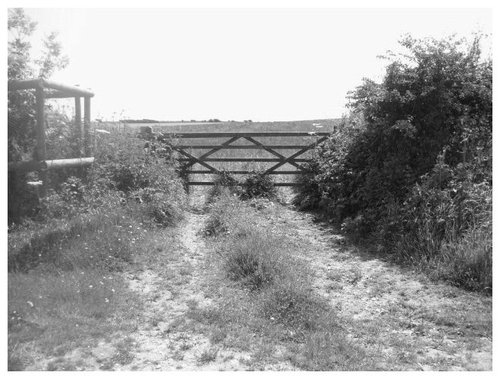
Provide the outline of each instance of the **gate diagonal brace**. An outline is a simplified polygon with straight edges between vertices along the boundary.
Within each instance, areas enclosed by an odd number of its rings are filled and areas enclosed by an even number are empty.
[[[283,164],[287,163],[286,161],[286,157],[270,148],[264,145],[251,137],[243,137],[249,141],[265,150],[279,158]],[[294,166],[300,170],[302,170],[302,167],[294,162],[287,162]]]
[[[215,168],[204,162],[204,159],[229,145],[234,142],[240,138],[239,135],[231,138],[219,146],[207,152],[199,157],[196,157],[188,153],[181,148],[173,148],[178,152],[191,159],[190,163],[183,165],[182,170],[186,170],[190,167],[197,163],[207,168],[214,173],[219,173],[220,171]]]
[[[312,144],[311,144],[295,153],[287,158],[283,161],[278,163],[270,168],[264,172],[264,174],[268,174],[273,171],[274,171],[278,168],[287,163],[291,164],[297,167],[302,171],[305,171],[304,167],[294,164],[295,162],[292,163],[293,159],[299,156],[318,145],[320,143],[327,139],[327,137],[326,136],[319,139]]]
[[[182,166],[181,171],[185,171],[186,170],[190,167],[197,163],[201,165],[210,170],[210,172],[214,173],[218,173],[220,171],[206,163],[198,158],[188,153],[181,149],[175,149],[175,147],[173,148],[181,154],[191,159],[191,161]]]

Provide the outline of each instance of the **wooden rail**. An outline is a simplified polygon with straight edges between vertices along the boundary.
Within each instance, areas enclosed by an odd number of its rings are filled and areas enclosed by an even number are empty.
[[[300,158],[301,155],[315,147],[326,139],[330,133],[326,132],[251,132],[235,133],[227,132],[213,133],[201,132],[199,133],[163,133],[161,138],[179,142],[179,144],[172,143],[172,148],[178,152],[182,157],[178,159],[182,163],[181,170],[184,174],[216,174],[223,171],[206,162],[273,162],[277,163],[265,170],[264,174],[275,175],[294,175],[308,170],[300,164],[310,160],[306,158]],[[224,149],[241,150],[254,149],[265,150],[274,157],[211,157],[217,152]],[[293,144],[267,144],[254,138],[265,137],[267,140],[278,138],[280,143],[287,138],[300,137],[310,137],[314,142],[307,144],[297,144],[295,140]],[[190,139],[225,139],[221,144],[200,144],[189,142]],[[213,181],[188,181],[187,185],[214,185]],[[248,174],[252,172],[248,170],[223,170],[231,174]],[[278,169],[287,163],[297,169],[293,171],[287,170],[279,171]],[[294,186],[298,183],[284,182],[275,182],[275,186]],[[287,156],[275,150],[298,150]],[[195,170],[191,168],[196,164],[203,166],[207,170]],[[234,145],[237,140],[245,140],[247,145]],[[209,150],[198,156],[192,150]]]
[[[47,174],[46,170],[73,167],[82,167],[90,165],[94,160],[92,156],[91,127],[91,99],[94,95],[91,91],[75,86],[70,86],[39,78],[38,79],[22,80],[13,80],[8,82],[8,91],[34,90],[35,94],[36,120],[36,147],[34,160],[26,161],[8,162],[8,169],[14,176],[16,171],[24,172],[29,171],[38,171],[42,184],[40,193],[44,197],[47,183]],[[45,123],[45,101],[49,98],[75,98],[75,124],[77,140],[79,146],[78,157],[76,158],[53,160],[46,160]],[[83,132],[82,130],[81,107],[80,97],[84,98]],[[82,153],[86,156],[82,159]]]

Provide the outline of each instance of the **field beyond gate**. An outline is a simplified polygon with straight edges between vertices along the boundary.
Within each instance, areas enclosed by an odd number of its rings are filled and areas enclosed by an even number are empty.
[[[208,133],[204,132],[186,133],[166,133],[162,136],[179,142],[171,147],[180,154],[181,169],[185,174],[194,175],[218,174],[221,170],[231,174],[248,174],[258,169],[269,175],[294,175],[307,170],[301,163],[309,161],[305,154],[327,138],[329,132],[295,132],[228,132]],[[224,157],[217,153],[223,150],[258,150],[262,152],[267,152],[268,156],[257,155],[241,157],[225,153]],[[214,181],[207,181],[189,180],[188,185],[213,185]],[[275,186],[293,186],[297,183],[275,180]],[[264,167],[255,164],[265,163],[275,163],[270,166]],[[229,168],[219,165],[228,162],[232,163]],[[246,164],[241,168],[241,163]],[[202,169],[195,167],[200,165]]]

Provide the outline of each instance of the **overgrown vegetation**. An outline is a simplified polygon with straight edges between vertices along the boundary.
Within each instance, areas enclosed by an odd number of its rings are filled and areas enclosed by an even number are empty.
[[[421,40],[405,37],[400,43],[408,51],[404,54],[392,55],[384,80],[380,84],[367,80],[351,94],[351,116],[345,119],[341,127],[318,149],[310,165],[311,174],[303,177],[295,203],[302,208],[321,209],[329,220],[333,221],[354,238],[369,238],[377,243],[380,250],[404,262],[410,262],[440,278],[473,290],[491,292],[491,268],[492,104],[492,61],[481,58],[480,43],[482,38],[476,37],[471,43],[453,38],[442,40]]]
[[[139,255],[147,253],[147,242],[159,227],[172,226],[181,220],[187,198],[169,151],[161,142],[150,142],[146,150],[144,140],[116,134],[95,134],[94,139],[95,162],[91,168],[62,170],[49,173],[48,193],[43,199],[25,183],[30,180],[39,180],[36,173],[9,175],[9,234],[8,238],[9,300],[9,370],[20,370],[32,364],[39,351],[48,356],[62,356],[68,351],[84,344],[94,345],[96,338],[113,330],[133,328],[140,300],[129,290],[126,282],[118,273],[130,267]],[[9,92],[9,161],[34,159],[34,99],[29,92]],[[34,67],[29,54],[29,38],[36,25],[20,10],[11,10],[9,16],[9,30],[15,35],[9,45],[9,79],[25,79],[34,75]],[[53,109],[48,109],[47,157],[51,159],[71,157],[79,148],[71,119]],[[46,44],[46,52],[41,61],[33,62],[40,67],[39,77],[48,77],[53,70],[64,65],[55,36],[51,36]]]
[[[226,171],[222,170],[214,177],[214,185],[210,190],[207,196],[207,201],[210,203],[214,201],[222,195],[229,193],[243,200],[258,199],[263,199],[276,200],[278,197],[278,192],[270,175],[265,174],[264,171],[253,171],[246,175],[243,179],[239,180]]]
[[[85,343],[93,344],[92,337],[109,332],[111,318],[115,320],[112,328],[129,328],[137,308],[130,305],[129,301],[140,304],[119,274],[136,262],[138,256],[149,254],[147,241],[154,238],[160,227],[175,225],[181,219],[186,197],[182,185],[171,163],[142,149],[143,141],[117,136],[108,135],[98,138],[95,164],[84,180],[74,177],[69,178],[41,202],[36,216],[12,227],[9,234],[9,367],[13,370],[20,369],[32,363],[34,351],[42,346],[47,355],[57,355]]]
[[[270,230],[263,220],[267,208],[258,209],[230,194],[226,193],[221,195],[212,206],[205,228],[214,232],[209,233],[214,251],[213,264],[217,266],[224,283],[211,284],[217,287],[228,286],[222,303],[213,308],[202,310],[193,307],[187,316],[210,324],[217,336],[222,335],[217,341],[227,347],[239,346],[238,339],[247,333],[253,336],[262,336],[262,344],[267,346],[265,355],[256,354],[253,362],[246,363],[260,368],[276,348],[275,343],[285,344],[290,351],[286,358],[298,367],[311,370],[353,369],[360,362],[355,362],[357,358],[364,356],[363,350],[355,346],[345,338],[345,332],[339,325],[334,311],[325,300],[316,294],[312,286],[311,272],[307,264],[293,250],[297,247],[275,230]],[[320,345],[333,355],[327,356],[314,347]],[[220,225],[218,229],[213,228],[214,224]]]

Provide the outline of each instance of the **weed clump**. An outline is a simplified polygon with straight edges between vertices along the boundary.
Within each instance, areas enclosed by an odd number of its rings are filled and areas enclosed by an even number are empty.
[[[255,171],[246,177],[241,186],[241,191],[240,198],[243,200],[258,198],[277,199],[277,190],[271,177],[263,172]]]
[[[251,230],[242,238],[238,238],[232,241],[228,246],[225,255],[225,259],[224,266],[229,278],[235,281],[239,281],[245,286],[253,290],[259,290],[272,284],[275,279],[279,276],[284,268],[279,266],[284,257],[279,257],[278,246],[272,236],[266,234],[262,237],[261,230]]]
[[[229,194],[238,197],[243,200],[258,199],[263,199],[276,200],[278,196],[278,193],[273,181],[270,176],[260,171],[255,171],[249,174],[243,181],[239,181],[235,178],[225,171],[221,171],[215,176],[214,185],[210,190],[207,196],[207,202],[212,203],[224,194]]]
[[[231,174],[224,170],[222,170],[215,174],[214,180],[214,184],[207,194],[207,203],[213,203],[217,199],[224,195],[240,195],[240,186],[238,181]]]
[[[310,331],[316,330],[321,327],[321,322],[323,315],[328,313],[328,307],[325,302],[314,295],[312,289],[296,278],[290,277],[285,277],[278,280],[271,286],[264,291],[259,298],[259,306],[263,315],[268,319],[283,324],[297,332]]]

